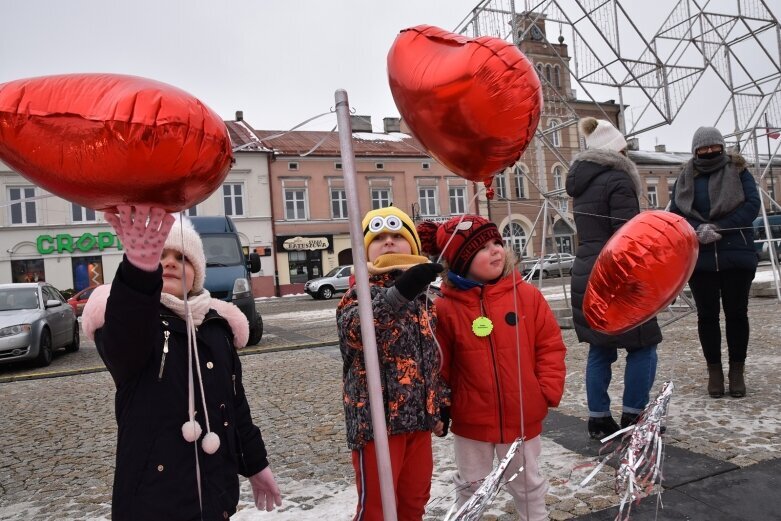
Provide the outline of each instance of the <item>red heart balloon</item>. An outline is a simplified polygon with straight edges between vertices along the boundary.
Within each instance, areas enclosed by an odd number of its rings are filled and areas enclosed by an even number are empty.
[[[583,306],[584,315],[590,327],[597,331],[609,334],[621,334],[652,318],[671,303],[684,287],[694,269],[698,255],[699,247],[695,231],[682,216],[659,210],[642,212],[622,226],[610,239],[600,253],[588,281]]]
[[[540,82],[532,64],[514,45],[501,39],[486,37],[471,39],[435,27],[422,25],[401,31],[388,53],[388,73],[391,92],[401,115],[415,136],[432,156],[454,173],[476,182],[489,180],[494,174],[515,163],[531,141],[538,124],[543,101]]]
[[[146,204],[177,212],[204,200],[222,183],[232,164],[232,150],[226,126],[216,114],[194,97],[170,85],[139,77],[109,74],[75,74],[17,80],[0,85],[0,159],[32,182],[50,192],[78,204],[100,210],[111,209],[122,204]]]

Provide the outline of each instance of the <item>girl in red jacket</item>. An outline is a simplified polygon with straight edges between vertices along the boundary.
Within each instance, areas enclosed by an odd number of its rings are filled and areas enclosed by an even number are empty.
[[[442,288],[443,297],[436,299],[439,321],[435,332],[443,353],[443,376],[451,388],[451,417],[457,470],[454,480],[457,486],[459,506],[466,502],[493,468],[495,457],[502,458],[517,437],[525,440],[505,475],[509,477],[521,468],[526,469],[506,485],[514,499],[521,519],[534,521],[547,519],[545,500],[547,482],[540,474],[537,460],[540,454],[542,424],[549,407],[557,407],[563,394],[566,348],[552,311],[540,292],[514,271],[514,254],[505,250],[502,238],[495,224],[479,216],[468,215],[451,219],[437,229],[435,236],[425,241],[424,248],[430,255],[442,251],[449,270]]]

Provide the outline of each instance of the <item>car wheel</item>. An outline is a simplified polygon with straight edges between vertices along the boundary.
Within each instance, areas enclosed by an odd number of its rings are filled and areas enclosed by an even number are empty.
[[[329,286],[323,286],[318,292],[318,297],[321,299],[327,300],[332,298],[334,293],[334,289]]]
[[[39,342],[39,352],[36,361],[36,365],[40,367],[45,367],[50,365],[52,360],[52,348],[51,335],[48,329],[43,329]]]
[[[247,345],[255,345],[259,343],[262,337],[263,331],[263,323],[261,315],[257,313],[257,317],[254,325],[250,329],[249,339]]]
[[[69,353],[76,352],[79,350],[80,346],[79,326],[78,322],[74,322],[74,328],[73,335],[71,344],[66,346],[65,351]]]

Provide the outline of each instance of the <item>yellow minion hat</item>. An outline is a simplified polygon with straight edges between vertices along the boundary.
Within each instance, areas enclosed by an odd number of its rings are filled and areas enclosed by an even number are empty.
[[[420,240],[413,221],[407,214],[398,208],[392,206],[369,211],[363,219],[362,224],[364,239],[364,243],[366,250],[376,236],[385,233],[398,233],[402,235],[410,245],[412,255],[419,255],[420,249]]]

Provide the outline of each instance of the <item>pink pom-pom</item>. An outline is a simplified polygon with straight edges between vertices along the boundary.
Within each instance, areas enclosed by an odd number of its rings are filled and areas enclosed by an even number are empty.
[[[213,432],[208,432],[204,437],[202,441],[202,447],[205,452],[210,455],[215,453],[219,449],[220,445],[220,440],[217,434]]]
[[[197,421],[193,420],[184,423],[182,427],[182,434],[185,440],[189,442],[195,442],[201,436],[202,430],[200,425]]]

